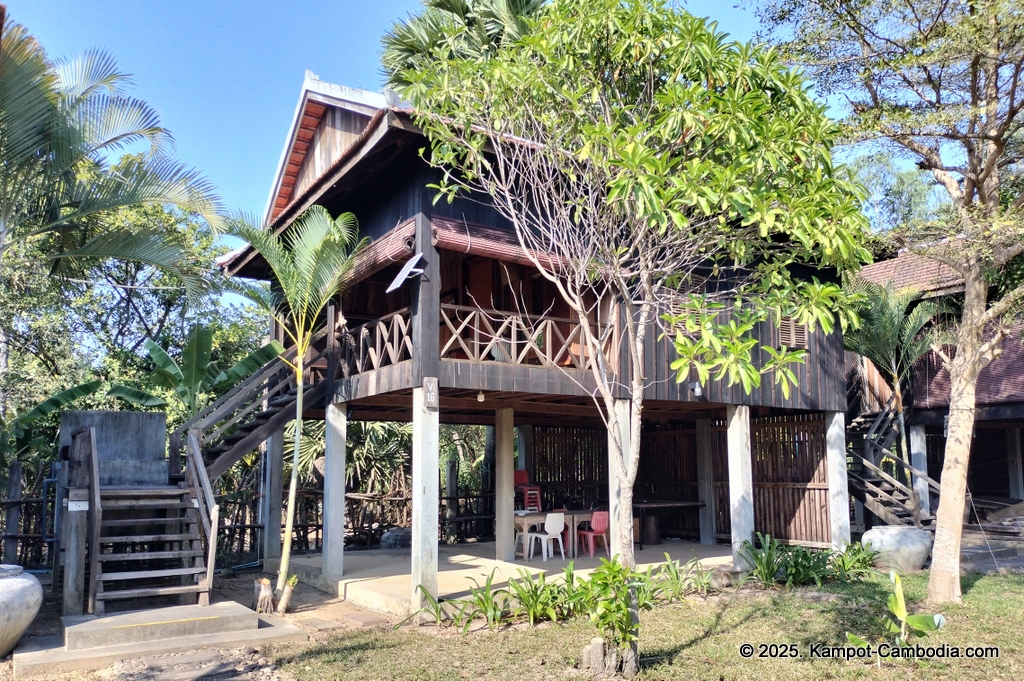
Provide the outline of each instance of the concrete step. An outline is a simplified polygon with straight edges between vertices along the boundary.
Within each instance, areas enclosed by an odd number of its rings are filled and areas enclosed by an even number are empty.
[[[233,601],[228,601],[207,606],[185,605],[98,616],[92,615],[61,617],[60,634],[67,650],[79,650],[189,636],[259,629],[259,618],[255,612]]]
[[[101,487],[100,491],[102,499],[125,497],[131,498],[154,497],[179,497],[190,492],[189,490],[171,486],[118,486],[116,487]]]
[[[13,654],[14,678],[52,678],[59,674],[78,670],[97,669],[109,666],[120,660],[150,657],[156,655],[212,648],[238,648],[248,646],[260,646],[273,643],[304,642],[308,640],[308,634],[300,628],[270,616],[259,616],[259,629],[202,634],[150,641],[120,644],[82,650],[67,650],[59,636],[25,638]]]

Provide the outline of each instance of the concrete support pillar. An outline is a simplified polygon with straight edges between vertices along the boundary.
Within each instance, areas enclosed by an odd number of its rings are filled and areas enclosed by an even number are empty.
[[[620,512],[621,508],[621,484],[616,463],[614,459],[616,455],[611,433],[609,433],[608,452],[609,514],[609,524],[610,552],[613,558],[621,552]],[[629,417],[630,413],[630,401],[626,399],[615,400],[614,407],[619,426],[619,436],[624,454],[628,456],[630,441]]]
[[[850,512],[847,475],[847,464],[845,434],[845,416],[843,412],[826,412],[826,453],[828,474],[831,541],[833,549],[842,550],[851,541],[850,524]]]
[[[754,527],[750,411],[747,405],[729,405],[726,410],[727,416],[727,440],[729,479],[731,533],[731,541],[734,567],[747,570],[751,567],[741,555],[741,550],[745,541],[754,541]]]
[[[263,524],[263,559],[277,559],[281,557],[282,545],[282,534],[281,530],[282,520],[283,484],[284,433],[282,429],[268,437],[265,446],[265,459],[261,516]]]
[[[325,458],[323,512],[323,533],[322,574],[326,577],[341,577],[344,573],[345,499],[346,475],[347,421],[347,405],[343,403],[328,404],[325,417]]]
[[[1016,499],[1024,499],[1024,465],[1022,465],[1022,458],[1020,434],[1020,429],[1015,428],[1006,430],[1007,438],[1007,445],[1009,492],[1010,497]]]
[[[909,427],[908,432],[909,445],[912,467],[928,475],[926,434],[924,425],[914,425]],[[913,486],[920,500],[922,515],[930,515],[930,506],[929,487],[926,481],[918,476],[913,476]]]
[[[509,408],[496,409],[495,432],[495,530],[496,560],[505,561],[513,561],[515,548],[514,537],[514,446],[513,409]]]
[[[715,543],[715,497],[714,493],[710,420],[702,419],[696,421],[696,458],[698,493],[698,500],[704,504],[699,510],[699,543],[710,545]]]
[[[427,391],[423,388],[413,388],[412,418],[413,422],[412,482],[411,593],[411,606],[413,611],[419,610],[424,603],[419,586],[436,599],[438,595],[438,534],[439,460],[439,410],[435,407],[427,407]]]
[[[518,429],[519,455],[518,460],[519,468],[527,471],[530,480],[532,481],[534,477],[534,431],[532,425],[520,425]]]

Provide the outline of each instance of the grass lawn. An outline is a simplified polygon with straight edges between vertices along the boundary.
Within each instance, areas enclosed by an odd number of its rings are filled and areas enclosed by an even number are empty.
[[[999,659],[910,660],[877,662],[807,659],[810,644],[842,645],[848,630],[874,640],[883,632],[880,622],[890,588],[886,577],[855,585],[827,584],[822,590],[850,597],[837,600],[809,600],[784,592],[734,595],[660,606],[643,614],[640,644],[644,679],[985,679],[989,681],[1024,679],[1024,575],[966,577],[963,604],[941,609],[947,620],[946,628],[923,640],[929,645],[972,646],[999,646]],[[575,666],[581,650],[597,630],[584,619],[531,629],[511,627],[462,635],[451,631],[382,630],[348,631],[316,644],[277,650],[279,664],[300,679],[505,679],[520,681],[583,677]],[[742,643],[798,644],[802,659],[744,659],[738,652]],[[912,609],[918,612],[926,591],[927,573],[920,573],[904,579],[905,592]]]

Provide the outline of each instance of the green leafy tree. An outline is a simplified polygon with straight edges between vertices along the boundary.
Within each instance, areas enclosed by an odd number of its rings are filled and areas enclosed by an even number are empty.
[[[403,21],[395,22],[382,39],[383,50],[381,60],[388,86],[400,89],[410,84],[402,74],[441,54],[474,57],[487,54],[507,41],[517,40],[529,31],[529,19],[537,16],[545,0],[424,0],[424,11]]]
[[[867,225],[859,209],[859,191],[830,159],[838,128],[809,94],[806,83],[772,51],[731,41],[712,24],[657,0],[557,0],[547,5],[526,36],[483,57],[451,55],[441,51],[402,75],[411,83],[403,92],[417,107],[416,120],[431,141],[431,162],[446,170],[438,198],[464,191],[486,194],[511,225],[535,268],[554,285],[579,323],[598,408],[608,429],[612,463],[622,484],[616,550],[625,565],[633,565],[631,496],[640,458],[646,335],[661,331],[676,339],[678,379],[687,380],[691,371],[753,388],[767,371],[787,390],[800,354],[761,347],[748,331],[761,321],[784,313],[831,331],[837,319],[850,319],[842,290],[834,284],[794,280],[788,267],[796,262],[841,269],[856,267],[865,253],[860,243]],[[614,320],[620,321],[628,359],[620,368],[604,352]],[[635,641],[625,656],[635,672]],[[622,403],[617,396],[624,387],[629,397]]]
[[[1013,178],[1019,177],[1024,151],[1021,134],[1024,110],[1024,29],[1017,0],[977,0],[969,2],[930,0],[768,0],[757,5],[764,24],[777,35],[789,58],[806,69],[822,96],[836,96],[846,102],[844,121],[849,139],[882,147],[927,171],[950,200],[949,216],[908,226],[897,236],[902,246],[944,264],[964,278],[962,311],[949,348],[936,347],[951,378],[949,418],[928,597],[935,602],[960,601],[960,547],[968,468],[975,416],[977,380],[982,370],[1001,355],[1003,342],[1018,317],[1024,294],[1023,285],[992,286],[1024,251],[1024,187]]]
[[[230,232],[250,244],[266,262],[274,276],[271,289],[238,283],[237,290],[246,294],[278,322],[292,342],[296,354],[290,364],[294,372],[297,393],[292,465],[287,505],[285,535],[276,590],[281,594],[288,579],[299,469],[301,441],[305,367],[303,361],[328,302],[340,293],[345,276],[351,271],[354,256],[362,243],[358,241],[356,218],[350,213],[343,213],[335,219],[322,206],[313,206],[304,213],[280,236],[267,229],[258,227],[243,219],[232,220]]]
[[[940,210],[948,201],[933,181],[930,174],[917,168],[898,168],[890,155],[878,153],[859,156],[850,163],[850,167],[857,181],[864,185],[869,194],[862,207],[875,231],[886,231],[935,219]]]
[[[132,230],[112,226],[88,233],[86,228],[116,208],[144,204],[173,204],[194,210],[215,222],[218,205],[209,185],[198,173],[163,155],[173,140],[152,107],[128,94],[129,77],[119,71],[109,54],[93,50],[79,58],[52,62],[39,43],[20,26],[9,21],[2,29],[0,56],[0,258],[14,241],[44,240],[53,259],[114,258],[145,262],[175,270],[187,285],[200,291],[204,281],[184,266],[181,247],[159,230],[136,224]],[[114,172],[107,158],[134,143],[149,143],[150,154],[122,159]]]
[[[844,336],[844,348],[871,360],[892,387],[903,459],[910,464],[905,444],[904,393],[914,363],[930,349],[937,337],[933,324],[939,316],[947,312],[947,307],[933,300],[920,300],[921,294],[913,289],[896,290],[891,281],[883,286],[854,278],[848,287],[849,292],[865,302],[858,310],[861,322],[859,328],[849,330]]]
[[[145,340],[145,347],[155,367],[151,379],[154,384],[170,391],[184,405],[188,417],[194,416],[205,408],[211,395],[225,391],[254,373],[283,352],[284,348],[276,341],[272,341],[246,356],[233,366],[223,371],[213,357],[214,330],[197,324],[191,330],[179,364],[162,348],[152,340]],[[133,387],[118,384],[111,387],[106,397],[116,397],[142,407],[164,406],[167,402],[161,397]]]

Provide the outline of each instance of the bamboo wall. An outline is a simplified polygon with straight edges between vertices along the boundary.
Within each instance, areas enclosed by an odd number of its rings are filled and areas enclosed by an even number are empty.
[[[830,544],[830,527],[824,417],[820,414],[791,415],[753,419],[751,426],[755,529],[787,543],[824,547]],[[533,483],[541,487],[545,509],[563,506],[565,497],[574,497],[586,506],[607,504],[607,445],[605,431],[535,426]],[[634,489],[634,499],[697,501],[697,488],[695,430],[691,428],[644,431],[639,471]],[[723,422],[713,422],[711,436],[717,539],[730,541],[730,514],[726,428]],[[696,538],[699,532],[697,508],[658,512],[662,535]]]
[[[825,547],[831,544],[825,435],[826,425],[821,414],[800,414],[754,419],[751,425],[753,468],[755,530],[788,543]],[[714,423],[712,427],[713,469],[716,504],[716,537],[729,541],[731,528],[729,512],[728,461],[726,446],[725,423]]]

